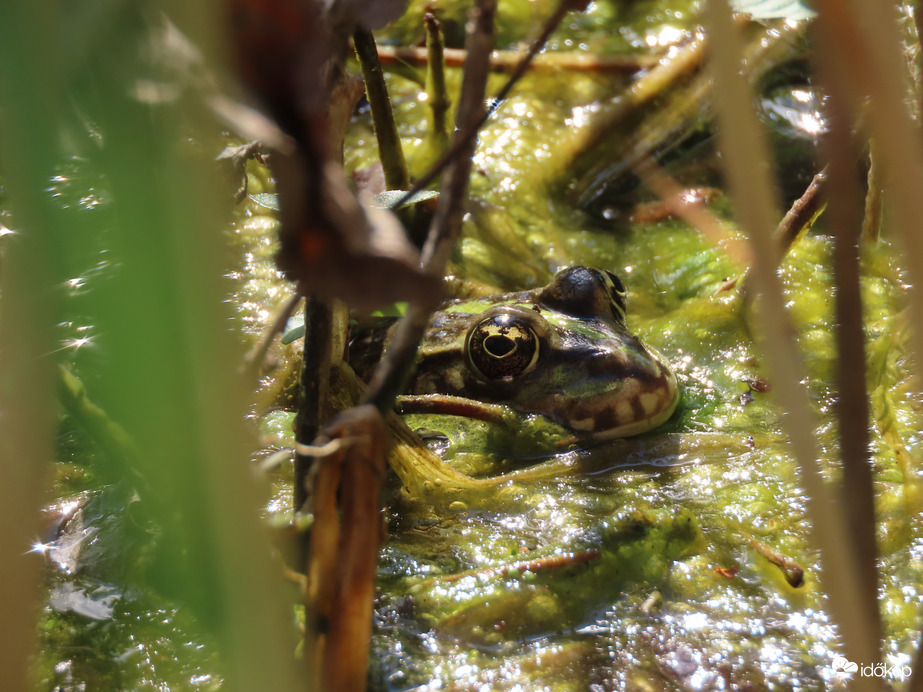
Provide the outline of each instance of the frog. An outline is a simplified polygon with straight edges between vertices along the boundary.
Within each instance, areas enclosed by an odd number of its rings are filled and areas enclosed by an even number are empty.
[[[400,403],[402,413],[437,413],[510,422],[510,416],[542,419],[579,441],[604,440],[633,436],[653,430],[670,419],[680,399],[676,376],[662,356],[630,331],[627,324],[627,291],[621,280],[610,271],[576,265],[561,269],[544,287],[483,298],[457,299],[445,303],[433,316],[419,348],[414,374]]]

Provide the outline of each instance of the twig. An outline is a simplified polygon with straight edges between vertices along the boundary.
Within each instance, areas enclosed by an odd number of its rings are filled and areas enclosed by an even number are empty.
[[[551,72],[568,71],[633,74],[641,70],[654,67],[660,59],[658,55],[609,55],[556,52],[536,55],[529,66],[532,71],[547,71]],[[384,65],[394,65],[405,64],[415,66],[426,65],[430,59],[426,48],[408,47],[378,46],[379,61]],[[513,71],[521,61],[523,53],[519,51],[509,51],[499,50],[491,52],[490,61],[491,70],[496,72]],[[456,68],[463,66],[466,56],[466,50],[446,48],[444,52],[444,62],[446,67]]]
[[[826,206],[826,192],[828,185],[828,176],[826,166],[815,176],[800,198],[794,202],[776,228],[773,235],[778,249],[778,256],[781,260],[792,246],[809,230]],[[731,290],[740,283],[746,301],[750,302],[752,298],[745,275],[735,276],[726,281],[715,291],[715,295]]]
[[[783,257],[797,240],[811,227],[826,205],[826,194],[828,186],[828,167],[826,166],[816,174],[800,198],[794,202],[777,227],[774,234],[779,250],[779,258]]]
[[[499,105],[508,95],[517,82],[524,76],[534,58],[544,47],[551,35],[563,19],[571,10],[578,11],[584,11],[589,4],[589,0],[561,0],[550,17],[546,21],[539,36],[533,41],[524,57],[516,66],[510,77],[493,99],[494,104],[479,123],[478,127],[482,126],[487,117],[496,110]]]
[[[310,669],[320,672],[319,684],[308,685],[306,689],[318,689],[324,692],[360,692],[366,689],[367,672],[377,558],[379,554],[381,485],[385,477],[388,434],[382,418],[372,406],[359,406],[340,414],[335,424],[337,439],[344,441],[333,455],[321,460],[314,478],[314,522],[312,527],[311,552],[307,570],[305,657],[313,664]]]
[[[249,159],[254,158],[265,164],[261,151],[262,143],[258,141],[252,141],[246,144],[234,146],[230,144],[216,156],[215,160],[219,162],[227,162],[233,177],[237,179],[232,181],[235,185],[234,197],[235,203],[239,203],[246,197],[248,189],[248,180],[246,166]]]
[[[483,581],[497,576],[504,577],[520,575],[527,572],[536,573],[590,563],[598,560],[603,556],[599,549],[593,548],[574,552],[563,552],[491,567],[471,569],[436,578],[432,581],[441,584],[451,583],[474,576]]]
[[[466,42],[468,53],[456,122],[457,126],[455,144],[446,156],[451,163],[446,170],[438,203],[421,256],[421,264],[428,275],[441,277],[461,226],[476,140],[474,134],[484,119],[484,97],[489,69],[489,56],[493,41],[495,0],[479,0]],[[429,300],[413,303],[399,324],[384,360],[378,365],[363,402],[374,404],[383,413],[390,410],[395,398],[402,390],[413,363],[420,342],[432,312],[438,304],[440,296],[432,296]],[[417,193],[413,189],[407,196]]]
[[[353,37],[356,53],[360,63],[375,130],[379,153],[384,172],[386,188],[390,190],[406,190],[409,185],[409,177],[406,164],[376,48],[372,33],[366,29],[358,28]]]
[[[473,153],[473,147],[477,134],[486,121],[519,80],[524,75],[536,54],[541,51],[552,33],[566,14],[572,9],[585,9],[588,3],[584,0],[562,0],[546,22],[539,37],[531,44],[527,52],[517,64],[508,80],[493,99],[495,106],[489,111],[481,109],[479,116],[462,128],[460,118],[457,124],[459,131],[450,150],[441,157],[428,172],[415,182],[408,192],[392,205],[390,209],[398,209],[418,192],[432,183],[448,164],[460,156],[464,150],[471,148]],[[490,49],[486,56],[478,56],[478,62],[484,61],[484,83],[490,66]],[[466,81],[469,68],[466,58],[465,69]],[[472,57],[470,47],[466,47],[468,58]]]
[[[697,37],[651,70],[643,74],[611,104],[597,112],[589,123],[561,144],[551,155],[565,162],[559,169],[567,171],[569,196],[581,207],[597,199],[626,172],[646,158],[661,156],[671,147],[682,141],[710,116],[714,99],[713,79],[707,74],[698,73],[708,48],[706,38]],[[803,23],[766,25],[748,44],[742,67],[749,84],[757,83],[766,72],[792,56],[792,46],[800,41],[806,29]],[[650,109],[631,132],[627,131],[648,105]],[[733,19],[736,26],[741,26],[745,20],[739,15]],[[668,98],[667,90],[675,86]]]
[[[749,542],[752,547],[772,564],[776,566],[782,571],[787,583],[794,588],[800,588],[804,583],[804,570],[797,561],[792,558],[786,556],[758,540],[752,537]]]
[[[559,146],[556,155],[560,155],[567,163],[566,168],[578,182],[574,187],[580,197],[593,186],[580,179],[595,179],[596,160],[601,141],[625,122],[627,118],[682,79],[699,69],[704,58],[706,41],[703,37],[697,37],[683,46],[674,54],[664,58],[656,67],[639,76],[614,104],[595,116],[592,121]],[[710,86],[710,81],[700,80],[690,87],[690,100],[698,112]],[[676,110],[676,104],[672,101],[666,105],[671,109]],[[647,158],[646,154],[637,158],[635,163]],[[664,130],[664,126],[657,124],[657,130]]]

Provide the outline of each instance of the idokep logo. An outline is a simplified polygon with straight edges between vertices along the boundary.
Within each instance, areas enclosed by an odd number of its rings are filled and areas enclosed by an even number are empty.
[[[874,677],[901,680],[905,680],[909,678],[911,674],[911,667],[907,665],[901,666],[889,666],[883,663],[860,665],[845,658],[840,656],[835,656],[832,662],[832,667],[835,673],[850,676],[858,672],[861,677]]]
[[[837,656],[833,660],[832,665],[834,672],[851,674],[858,671],[858,664],[850,661],[844,657]]]

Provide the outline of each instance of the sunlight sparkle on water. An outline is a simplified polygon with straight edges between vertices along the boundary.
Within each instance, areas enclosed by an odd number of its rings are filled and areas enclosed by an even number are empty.
[[[599,105],[594,104],[586,106],[578,106],[572,109],[571,116],[565,120],[565,124],[570,128],[580,128],[587,124],[593,114],[600,109]]]
[[[664,26],[656,33],[650,34],[646,36],[645,41],[649,47],[664,46],[669,46],[678,42],[685,38],[687,34],[684,30],[670,26]]]
[[[533,114],[529,111],[528,104],[524,102],[520,101],[515,103],[510,107],[513,114],[519,117],[531,117]]]
[[[54,545],[51,543],[45,543],[37,542],[33,543],[30,549],[27,553],[36,553],[40,554],[45,555],[50,552],[54,549]]]
[[[88,345],[93,341],[93,337],[86,336],[86,337],[75,338],[73,339],[68,339],[63,342],[66,348],[71,348],[77,350],[84,346]]]

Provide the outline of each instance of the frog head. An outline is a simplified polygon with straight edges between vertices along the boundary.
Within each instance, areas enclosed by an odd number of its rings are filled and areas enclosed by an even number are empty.
[[[541,416],[582,438],[605,439],[634,435],[656,428],[671,416],[679,398],[675,376],[659,355],[630,332],[626,324],[626,291],[621,281],[611,272],[575,266],[562,270],[544,288],[488,298],[450,301],[435,315],[424,338],[409,394],[427,397],[431,402],[464,400],[507,407],[518,413]]]

